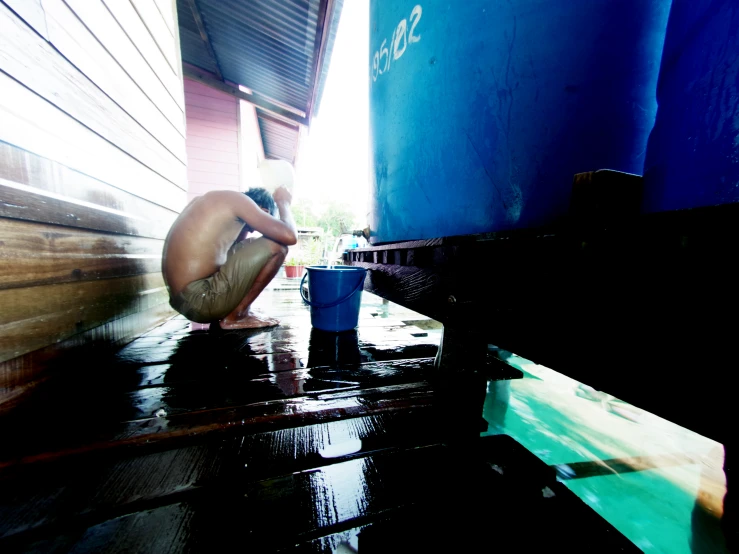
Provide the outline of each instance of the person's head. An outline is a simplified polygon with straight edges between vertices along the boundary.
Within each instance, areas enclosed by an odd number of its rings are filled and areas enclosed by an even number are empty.
[[[250,198],[264,211],[275,217],[277,216],[277,206],[271,194],[266,189],[253,187],[243,193]]]

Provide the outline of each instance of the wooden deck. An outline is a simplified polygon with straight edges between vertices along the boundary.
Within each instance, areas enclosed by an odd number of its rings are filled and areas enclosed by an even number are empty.
[[[3,418],[4,441],[0,462],[0,550],[60,552],[116,551],[145,552],[213,551],[229,548],[253,551],[351,552],[440,551],[483,545],[501,550],[541,551],[559,547],[569,552],[631,551],[637,549],[557,480],[555,471],[507,435],[479,438],[482,408],[472,388],[492,380],[520,377],[520,372],[492,358],[468,389],[440,387],[432,368],[439,337],[433,323],[407,311],[394,313],[378,299],[364,303],[358,332],[330,335],[311,330],[309,314],[293,290],[272,290],[261,298],[262,309],[282,319],[282,326],[267,331],[217,332],[193,329],[182,317],[172,319],[113,354],[89,354],[47,381],[33,398]]]

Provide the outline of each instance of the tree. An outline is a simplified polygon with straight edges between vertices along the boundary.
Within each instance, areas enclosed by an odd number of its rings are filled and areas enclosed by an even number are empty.
[[[350,232],[358,228],[355,214],[347,204],[331,202],[326,205],[324,212],[318,217],[317,226],[321,227],[330,236],[338,237],[341,233]]]
[[[293,216],[297,226],[302,228],[307,227],[319,227],[318,219],[314,213],[309,202],[301,198],[296,200],[291,207],[292,208]]]
[[[348,204],[335,201],[330,201],[323,205],[323,211],[318,215],[314,209],[312,201],[301,198],[293,202],[292,209],[293,215],[297,226],[301,228],[312,227],[319,227],[323,229],[327,236],[337,237],[344,232],[350,232],[361,227],[354,212]]]

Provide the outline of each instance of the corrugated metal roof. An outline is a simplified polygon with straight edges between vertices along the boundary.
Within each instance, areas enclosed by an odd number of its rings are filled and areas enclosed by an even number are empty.
[[[322,37],[323,22],[320,17],[323,0],[194,0],[198,9],[224,79],[243,85],[257,93],[307,113],[316,89],[325,78],[325,63],[319,72],[319,83],[315,83],[316,62]],[[177,0],[180,20],[183,61],[215,73],[214,64],[198,31],[188,0]],[[331,42],[331,21],[338,22],[337,6],[341,9],[342,1],[335,1],[329,18],[329,35],[327,45]],[[327,50],[324,59],[329,58]]]
[[[261,110],[257,108],[257,115],[263,143],[266,157],[274,159],[283,159],[293,163],[295,159],[299,138],[299,130],[298,126],[294,126],[280,121]]]
[[[178,0],[177,4],[182,60],[192,64],[212,73],[216,73],[217,69],[214,62],[202,40],[191,10],[186,1]]]
[[[341,11],[344,0],[177,0],[182,56],[183,61],[224,79],[249,88],[254,94],[303,114],[309,119],[316,113],[324,87]],[[295,161],[300,133],[297,126],[285,123],[260,109],[257,113],[266,157]],[[193,14],[193,4],[210,45],[204,40],[197,21]]]
[[[319,111],[320,105],[330,65],[331,58],[342,11],[344,0],[334,0],[333,10],[329,26],[329,36],[327,44],[318,85],[315,103],[312,109],[312,116],[317,116]]]

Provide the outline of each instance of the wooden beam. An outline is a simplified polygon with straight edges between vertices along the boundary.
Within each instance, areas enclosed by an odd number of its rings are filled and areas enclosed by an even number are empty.
[[[220,66],[208,34],[203,23],[199,8],[197,7],[196,0],[186,0],[191,10],[200,35],[216,69],[216,76],[219,81],[224,81]]]
[[[307,118],[290,111],[256,95],[245,92],[238,88],[238,87],[217,79],[215,75],[202,69],[187,63],[183,63],[183,70],[184,76],[248,102],[287,122],[296,123],[300,125],[308,126],[309,122]]]
[[[283,119],[274,116],[270,113],[262,110],[257,110],[257,118],[268,120],[276,124],[295,131],[299,130],[299,125],[291,121],[286,121]]]

